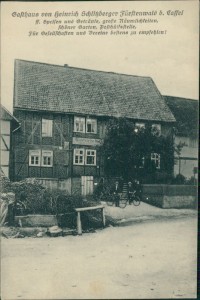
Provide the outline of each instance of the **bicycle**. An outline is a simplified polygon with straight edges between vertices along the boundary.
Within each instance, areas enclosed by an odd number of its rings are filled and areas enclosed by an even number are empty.
[[[140,197],[137,195],[136,196],[136,191],[132,192],[129,192],[129,198],[128,196],[129,200],[128,199],[130,205],[132,202],[134,206],[139,206],[141,201]]]
[[[108,206],[115,206],[113,205],[118,206],[120,206],[120,195],[116,193],[111,193],[113,194],[108,194],[107,198],[108,197],[106,202]],[[119,205],[116,205],[117,204]]]
[[[129,202],[130,206],[132,204],[135,206],[139,206],[141,201],[140,197],[137,194],[136,196],[136,191],[132,192],[128,192],[128,197],[124,199],[121,199],[119,203],[119,207],[121,208],[125,208]]]

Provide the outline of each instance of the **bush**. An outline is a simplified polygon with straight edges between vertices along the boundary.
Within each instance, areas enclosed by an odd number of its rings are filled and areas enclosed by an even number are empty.
[[[0,187],[1,193],[5,193],[9,192],[11,188],[11,184],[9,179],[2,173],[0,177]]]
[[[186,177],[184,175],[180,174],[178,174],[178,176],[177,174],[175,178],[173,178],[172,183],[173,184],[181,185],[186,183]]]
[[[198,179],[193,176],[191,176],[191,178],[187,180],[186,180],[185,184],[190,185],[197,185],[198,181],[196,180]]]
[[[10,184],[9,191],[15,192],[15,197],[16,201],[15,206],[15,215],[40,214],[52,214],[57,216],[58,221],[58,225],[62,227],[76,227],[76,219],[75,208],[95,206],[101,203],[97,202],[93,196],[88,196],[85,200],[82,196],[76,195],[69,195],[63,191],[57,190],[50,190],[45,187],[41,184],[35,179],[26,179],[18,182],[14,182]],[[101,222],[101,215],[99,211],[93,211],[91,212],[86,212],[82,213],[82,218],[83,228],[94,227]]]
[[[161,171],[157,171],[156,174],[156,183],[161,184],[170,184],[172,180],[172,178],[171,174],[170,174],[167,172]]]
[[[98,184],[95,189],[93,195],[95,201],[101,201],[99,200],[106,201],[109,196],[111,193],[111,189],[114,183],[113,179],[109,180],[108,179],[103,182],[105,183]]]

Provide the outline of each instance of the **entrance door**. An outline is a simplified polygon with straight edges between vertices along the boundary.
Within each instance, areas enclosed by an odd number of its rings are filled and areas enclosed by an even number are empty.
[[[82,196],[91,195],[93,194],[93,176],[81,176],[81,192]]]

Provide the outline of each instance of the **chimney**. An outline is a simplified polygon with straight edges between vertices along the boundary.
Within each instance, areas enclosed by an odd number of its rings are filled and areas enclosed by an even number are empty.
[[[69,67],[69,65],[68,64],[64,64],[64,67]]]

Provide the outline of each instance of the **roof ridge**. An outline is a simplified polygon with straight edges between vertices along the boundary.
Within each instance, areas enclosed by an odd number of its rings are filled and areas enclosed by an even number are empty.
[[[68,66],[62,65],[60,65],[48,63],[33,61],[26,60],[20,59],[15,59],[15,61],[21,61],[30,63],[34,63],[44,65],[50,66],[59,67],[66,69],[68,68],[73,69],[83,70],[88,71],[99,72],[111,74],[121,75],[135,77],[143,78],[147,78],[152,79],[150,76],[136,75],[121,73],[111,71],[107,71],[91,69],[84,68],[71,66],[67,65]]]

